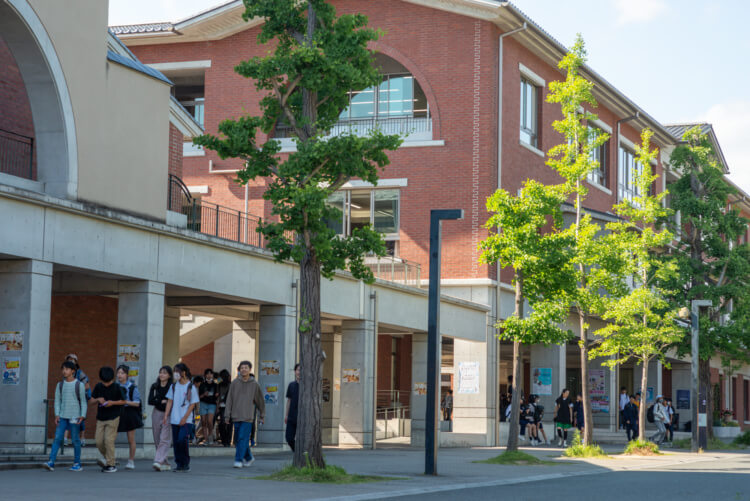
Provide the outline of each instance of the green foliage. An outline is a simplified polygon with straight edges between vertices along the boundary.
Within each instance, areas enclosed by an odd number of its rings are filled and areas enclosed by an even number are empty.
[[[349,474],[342,467],[331,465],[327,465],[323,468],[315,467],[310,465],[302,468],[298,468],[290,464],[285,466],[280,470],[268,475],[251,477],[255,479],[294,482],[328,483],[331,484],[349,484],[393,480],[398,478],[367,475]]]
[[[646,455],[644,456],[658,455],[662,454],[659,450],[658,445],[650,441],[638,439],[628,442],[623,453],[627,455]]]
[[[750,430],[748,430],[743,433],[735,438],[733,442],[738,445],[749,446],[750,446]]]
[[[550,461],[542,460],[532,455],[517,450],[513,451],[507,450],[497,456],[484,460],[472,461],[476,463],[510,465],[551,465],[560,464]]]
[[[605,454],[601,447],[595,444],[584,445],[582,442],[580,432],[576,429],[574,432],[574,436],[570,446],[563,452],[564,456],[572,458],[582,458],[597,457],[608,458],[609,456]]]
[[[606,357],[605,365],[613,367],[632,358],[645,363],[656,357],[666,364],[665,353],[668,348],[682,339],[685,332],[674,324],[677,313],[665,298],[672,292],[664,290],[659,286],[677,275],[677,268],[674,261],[660,255],[673,239],[673,234],[665,227],[655,224],[669,215],[669,210],[664,208],[662,203],[667,192],[652,196],[649,189],[658,177],[645,167],[641,174],[634,177],[640,195],[631,200],[625,200],[615,206],[615,212],[621,218],[616,222],[608,223],[606,227],[609,232],[603,239],[609,249],[620,256],[620,262],[612,276],[612,280],[620,282],[619,286],[611,289],[619,293],[605,297],[605,309],[601,317],[609,323],[596,331],[598,339],[589,353],[589,358]],[[636,146],[637,161],[640,165],[650,166],[658,151],[650,149],[651,131],[647,129],[642,132],[642,144]],[[628,279],[632,280],[632,287],[628,287]]]
[[[671,198],[670,208],[681,213],[681,230],[674,254],[676,258],[678,274],[664,285],[675,292],[670,298],[675,308],[687,306],[692,299],[708,299],[714,303],[710,315],[702,315],[700,321],[700,358],[705,361],[718,354],[730,369],[743,362],[750,361],[750,296],[746,292],[750,282],[750,249],[747,244],[737,245],[738,238],[747,232],[748,221],[740,215],[737,209],[729,206],[729,199],[736,191],[725,180],[721,164],[708,137],[697,127],[685,132],[682,144],[676,147],[670,158],[671,167],[681,173],[681,177],[670,186]],[[679,345],[679,355],[690,353],[689,338]]]
[[[245,168],[238,172],[238,183],[245,184],[251,180],[266,178],[266,189],[262,198],[272,203],[272,219],[262,222],[259,229],[277,259],[301,262],[304,256],[311,254],[320,267],[322,275],[330,278],[337,269],[348,269],[356,277],[371,282],[373,273],[364,265],[363,256],[370,251],[382,256],[385,251],[382,236],[369,228],[359,229],[347,238],[339,238],[325,222],[341,217],[340,211],[326,204],[328,197],[354,177],[376,184],[379,172],[389,161],[386,151],[397,149],[402,140],[399,136],[385,135],[377,131],[366,137],[349,134],[323,139],[348,103],[348,92],[378,84],[380,77],[366,44],[378,38],[380,32],[366,27],[368,19],[360,14],[336,16],[335,9],[323,0],[245,0],[245,19],[261,17],[265,20],[258,39],[259,43],[274,45],[265,57],[254,57],[237,65],[235,72],[254,81],[255,88],[266,93],[261,102],[261,115],[225,120],[219,124],[218,135],[207,134],[195,139],[194,143],[217,152],[220,158],[239,158],[245,162]],[[294,132],[297,151],[282,158],[278,141],[266,139],[279,124],[291,126]],[[313,30],[308,30],[308,18],[314,19]]]
[[[679,439],[673,440],[672,445],[673,448],[682,449],[691,449],[692,443],[691,439],[690,438],[687,438],[683,439]]]

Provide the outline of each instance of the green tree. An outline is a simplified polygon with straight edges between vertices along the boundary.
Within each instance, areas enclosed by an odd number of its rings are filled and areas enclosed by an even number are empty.
[[[680,173],[679,180],[670,185],[671,200],[670,207],[680,214],[681,225],[673,230],[678,237],[674,253],[677,260],[679,273],[676,278],[666,284],[666,288],[676,291],[671,297],[674,307],[687,306],[692,299],[708,299],[714,304],[707,315],[701,315],[699,368],[701,385],[707,389],[708,416],[719,410],[714,409],[713,389],[710,383],[710,359],[720,355],[725,366],[732,368],[732,363],[750,362],[750,297],[747,293],[750,282],[750,251],[747,245],[738,245],[738,238],[747,232],[748,220],[740,216],[738,209],[730,206],[729,198],[737,191],[725,181],[721,165],[709,139],[696,127],[686,132],[682,143],[675,148],[670,158],[670,166]],[[690,354],[689,337],[678,348],[678,355]]]
[[[517,197],[499,188],[487,201],[487,208],[491,215],[484,227],[494,231],[479,245],[482,252],[480,260],[486,263],[498,263],[501,268],[512,267],[514,274],[513,282],[515,287],[515,310],[513,315],[495,325],[500,329],[499,338],[513,341],[513,374],[511,412],[507,450],[513,451],[518,449],[521,369],[520,344],[562,344],[571,337],[572,333],[561,328],[568,314],[566,291],[573,288],[570,250],[572,242],[570,235],[562,230],[563,226],[562,204],[567,199],[567,192],[564,185],[547,186],[528,179]],[[527,315],[523,309],[527,300],[532,311]]]
[[[369,252],[384,254],[383,237],[369,228],[355,230],[348,238],[339,238],[325,222],[341,217],[341,212],[325,203],[329,196],[354,177],[376,184],[379,170],[390,162],[385,150],[396,150],[402,141],[398,136],[388,136],[376,131],[365,137],[348,134],[323,139],[348,104],[349,92],[377,85],[381,77],[373,65],[373,55],[366,45],[380,36],[378,31],[367,28],[367,18],[360,14],[336,16],[335,8],[324,0],[244,0],[244,19],[263,18],[264,22],[257,42],[274,47],[266,56],[252,58],[237,65],[235,72],[254,81],[255,88],[266,93],[260,103],[262,115],[226,120],[219,125],[219,136],[204,135],[194,142],[218,153],[221,158],[241,158],[247,166],[237,174],[241,184],[257,178],[266,178],[267,188],[262,198],[271,202],[273,218],[263,223],[259,229],[277,260],[291,260],[300,264],[300,323],[298,327],[301,369],[300,400],[294,464],[303,468],[308,462],[317,468],[325,466],[322,450],[321,427],[322,365],[324,358],[321,346],[320,275],[329,278],[338,270],[348,269],[355,277],[371,281],[372,273],[364,264],[363,256]],[[280,155],[280,142],[269,139],[279,123],[293,129],[296,151],[284,159]]]
[[[593,84],[580,75],[580,71],[586,60],[586,52],[583,39],[578,35],[572,48],[557,66],[566,71],[566,80],[550,82],[547,102],[560,103],[563,119],[553,122],[553,128],[564,137],[564,142],[552,148],[548,153],[547,164],[561,175],[574,200],[575,222],[566,230],[571,234],[574,286],[570,292],[570,305],[578,318],[579,340],[584,416],[585,423],[593,423],[590,396],[585,386],[588,380],[589,318],[603,312],[604,300],[601,292],[611,288],[611,275],[605,271],[611,250],[599,243],[601,227],[592,221],[591,215],[582,207],[588,192],[584,181],[590,172],[599,166],[591,153],[608,139],[608,135],[599,130],[589,127],[587,123],[597,118],[595,114],[584,110],[584,104],[595,107],[596,103],[593,93]],[[583,439],[585,444],[592,444],[593,426],[585,426]]]
[[[677,275],[677,267],[673,259],[666,259],[659,256],[673,240],[673,233],[658,222],[667,217],[671,211],[663,207],[662,201],[667,195],[666,191],[652,196],[650,188],[658,177],[651,172],[650,166],[658,150],[650,150],[651,130],[645,129],[641,133],[642,143],[636,146],[636,160],[641,169],[635,176],[634,182],[639,194],[631,201],[626,199],[613,207],[620,220],[605,225],[609,233],[601,239],[603,243],[622,257],[612,281],[620,281],[619,290],[610,289],[613,294],[606,297],[605,310],[601,317],[609,323],[594,333],[597,337],[588,358],[609,357],[603,364],[612,368],[633,358],[642,366],[641,388],[648,388],[648,364],[656,358],[668,365],[665,356],[667,349],[684,338],[684,330],[676,326],[677,311],[671,308],[667,298],[669,291],[665,291],[659,286]],[[642,405],[639,411],[639,438],[645,440],[646,406]]]

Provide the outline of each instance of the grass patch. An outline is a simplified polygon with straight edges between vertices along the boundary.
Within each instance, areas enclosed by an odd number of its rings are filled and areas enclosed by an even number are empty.
[[[679,439],[675,440],[671,443],[673,448],[682,449],[691,449],[691,440],[690,438],[687,438],[683,439]]]
[[[597,444],[587,445],[582,444],[579,430],[574,430],[574,437],[570,447],[564,450],[564,456],[572,458],[585,458],[598,457],[605,458],[609,457]]]
[[[495,464],[506,465],[552,465],[558,463],[542,460],[532,455],[517,450],[515,451],[506,451],[495,457],[484,460],[473,461],[473,463]]]
[[[662,455],[657,444],[646,440],[637,439],[629,442],[626,446],[623,453],[626,455],[653,456],[658,455]]]
[[[741,450],[746,447],[745,443],[738,439],[746,440],[741,434],[740,436],[736,437],[734,441],[729,443],[723,441],[717,438],[709,439],[706,450]],[[687,438],[673,441],[673,447],[687,450],[691,449],[691,439]],[[746,432],[747,440],[750,441],[750,432]]]
[[[735,438],[733,442],[734,444],[742,446],[750,446],[750,430],[748,430],[743,433]]]
[[[404,478],[351,474],[347,473],[342,467],[327,464],[325,468],[315,468],[310,466],[303,468],[297,468],[291,464],[284,467],[280,470],[268,475],[252,477],[253,479],[295,482],[327,483],[332,484],[350,484],[394,480]]]

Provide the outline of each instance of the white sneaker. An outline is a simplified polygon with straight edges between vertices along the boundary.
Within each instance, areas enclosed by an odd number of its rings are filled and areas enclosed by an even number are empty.
[[[99,465],[102,469],[103,468],[107,467],[107,462],[102,458],[98,458],[97,461],[98,467]]]
[[[243,459],[242,466],[245,467],[250,467],[255,462],[255,458],[254,457],[250,460],[248,461],[244,461]]]
[[[162,465],[159,463],[158,462],[154,462],[152,466],[155,471],[162,471],[161,468]]]
[[[562,443],[562,447],[564,448],[567,447],[567,442],[564,440]]]
[[[172,469],[171,465],[169,464],[161,464],[160,467],[160,471],[171,471]]]
[[[129,470],[134,470],[135,468],[135,466],[134,461],[130,460],[128,460],[128,461],[125,468]]]
[[[82,447],[85,447],[86,446],[86,442],[84,438],[81,438],[80,441]]]
[[[520,441],[526,441],[526,440],[525,436],[521,435],[518,436],[520,437],[518,437]]]
[[[242,468],[244,463],[236,461],[233,463],[233,467],[236,468]]]

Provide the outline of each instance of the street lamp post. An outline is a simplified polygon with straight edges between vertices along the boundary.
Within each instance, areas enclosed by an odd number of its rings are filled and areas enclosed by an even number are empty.
[[[437,394],[439,390],[440,344],[439,316],[440,286],[441,224],[443,220],[463,220],[464,214],[462,209],[432,209],[430,217],[429,282],[428,305],[428,335],[427,358],[427,397],[425,423],[425,475],[437,475],[438,433],[438,402]]]
[[[691,399],[693,403],[693,408],[692,415],[693,421],[691,447],[692,452],[698,452],[699,448],[707,448],[707,420],[706,411],[707,407],[706,402],[707,393],[705,388],[700,388],[699,377],[699,312],[701,307],[711,307],[713,303],[709,300],[691,300],[691,377],[692,381],[691,390]]]

